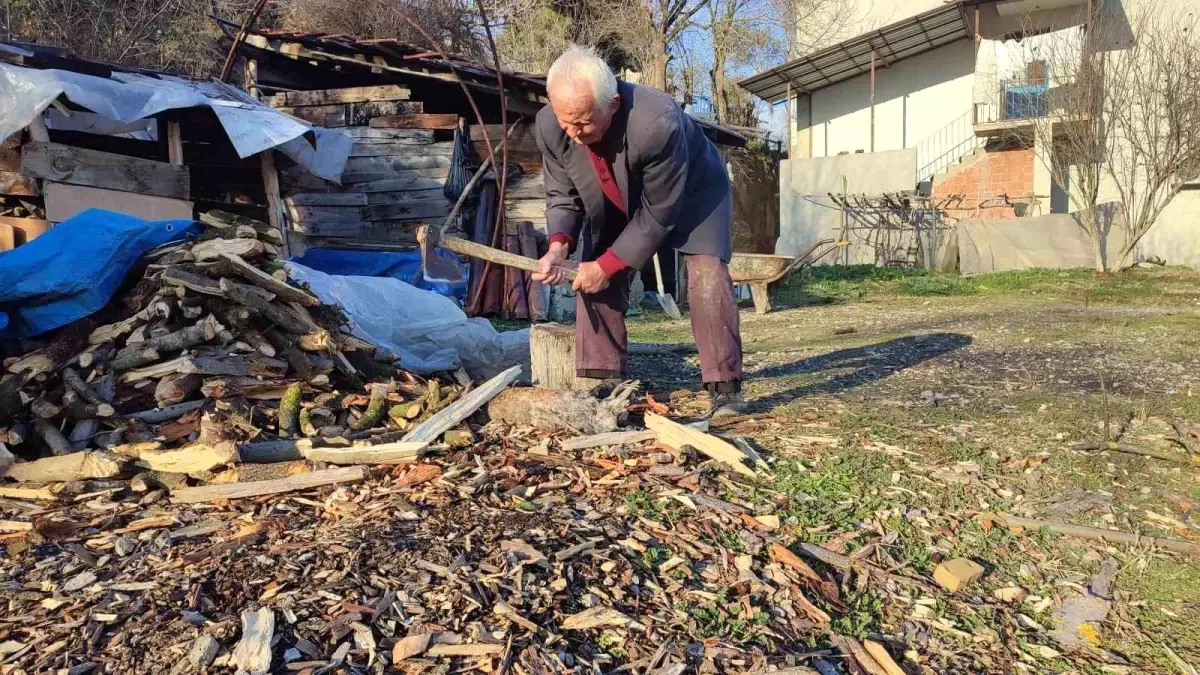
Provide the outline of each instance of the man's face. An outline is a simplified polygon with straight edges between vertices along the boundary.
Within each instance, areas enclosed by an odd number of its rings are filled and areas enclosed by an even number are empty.
[[[608,129],[619,103],[617,96],[606,105],[598,106],[594,103],[592,92],[585,87],[576,87],[569,85],[561,85],[549,91],[551,105],[560,126],[567,135],[578,144],[590,145],[600,141]]]

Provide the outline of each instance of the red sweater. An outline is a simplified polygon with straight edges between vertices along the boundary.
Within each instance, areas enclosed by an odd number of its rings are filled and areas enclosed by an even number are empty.
[[[606,198],[624,214],[628,216],[624,198],[612,172],[609,160],[597,152],[590,146],[585,146]],[[625,269],[628,265],[616,255],[613,251],[609,250],[600,256],[596,261],[607,276],[611,277]],[[570,246],[572,238],[564,233],[559,233],[551,236],[550,243],[560,242]]]

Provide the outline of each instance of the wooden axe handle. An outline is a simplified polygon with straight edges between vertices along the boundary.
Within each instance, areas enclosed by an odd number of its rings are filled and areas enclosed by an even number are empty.
[[[456,237],[443,234],[434,241],[434,245],[443,247],[459,254],[492,262],[497,264],[530,272],[537,272],[539,268],[538,260],[500,250]],[[578,273],[575,269],[562,268],[566,280],[573,281]],[[418,234],[418,238],[423,238],[432,235],[436,236],[436,232],[423,228]]]

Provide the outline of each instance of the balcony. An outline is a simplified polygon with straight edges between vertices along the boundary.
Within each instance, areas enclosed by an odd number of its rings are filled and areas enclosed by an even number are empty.
[[[973,119],[975,136],[987,138],[1030,135],[1038,122],[1048,120],[1057,127],[1062,124],[1089,118],[1086,112],[1089,106],[1082,104],[1076,84],[1072,81],[1057,81],[1052,84],[1044,77],[1039,79],[1017,78],[1002,80],[988,101],[974,103]]]

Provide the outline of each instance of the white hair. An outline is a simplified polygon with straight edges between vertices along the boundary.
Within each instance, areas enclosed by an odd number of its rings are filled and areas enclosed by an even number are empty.
[[[592,49],[572,44],[554,61],[548,72],[546,80],[548,89],[553,88],[560,84],[586,84],[590,89],[593,96],[593,105],[598,109],[607,106],[618,94],[616,77],[603,59]]]

